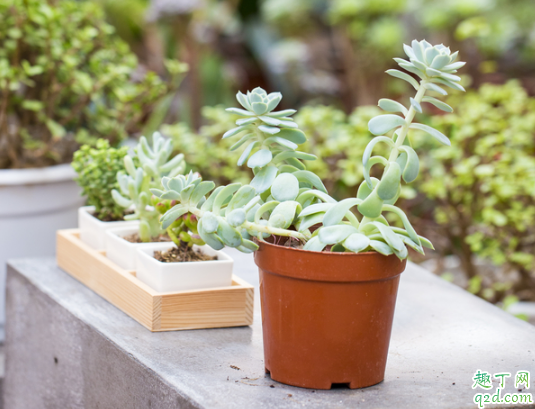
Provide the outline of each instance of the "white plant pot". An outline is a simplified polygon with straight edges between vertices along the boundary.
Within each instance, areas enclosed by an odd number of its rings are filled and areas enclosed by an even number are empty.
[[[105,231],[106,239],[105,249],[107,258],[109,259],[123,269],[134,271],[136,266],[136,248],[148,246],[155,244],[156,243],[132,243],[124,239],[123,237],[138,232],[138,226],[129,226],[113,229],[109,229]]]
[[[200,247],[194,245],[193,249],[199,249],[206,254],[212,256],[217,255],[219,260],[191,262],[177,262],[167,263],[158,261],[153,257],[154,251],[164,251],[173,247],[175,243],[153,243],[136,249],[136,277],[155,290],[162,293],[204,289],[230,286],[232,282],[233,259],[223,252],[214,250],[207,245]]]
[[[80,239],[91,247],[97,250],[104,250],[106,246],[106,236],[105,234],[106,230],[124,227],[138,226],[140,221],[122,221],[104,222],[93,216],[92,214],[95,210],[94,206],[86,206],[78,208],[78,225],[80,232]]]
[[[5,313],[5,277],[6,269],[5,262],[9,259],[32,256],[53,256],[55,252],[55,234],[58,229],[75,228],[77,224],[77,210],[85,201],[81,194],[81,190],[74,181],[75,173],[69,163],[45,168],[25,169],[10,169],[0,170],[0,244],[0,311],[0,326],[3,326]]]

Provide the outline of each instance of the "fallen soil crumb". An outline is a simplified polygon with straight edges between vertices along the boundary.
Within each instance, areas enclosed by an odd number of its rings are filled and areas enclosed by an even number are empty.
[[[276,387],[272,384],[271,386],[270,384],[270,388],[274,388]]]
[[[154,258],[159,261],[168,263],[173,262],[186,262],[209,261],[213,261],[218,259],[217,256],[210,256],[204,253],[199,250],[196,250],[186,245],[179,247],[173,247],[166,251],[154,251]]]
[[[123,239],[131,243],[143,243],[143,242],[140,238],[138,233],[136,232],[126,236],[122,236]],[[159,237],[151,239],[150,243],[151,242],[168,242],[172,241],[168,235],[167,234],[163,234],[159,236]]]
[[[236,370],[240,370],[240,368],[234,365],[230,365],[231,368]]]

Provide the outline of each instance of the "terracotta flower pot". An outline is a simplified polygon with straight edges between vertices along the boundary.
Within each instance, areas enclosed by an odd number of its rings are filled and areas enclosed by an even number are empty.
[[[260,242],[260,248],[255,253],[255,263],[259,266],[265,363],[266,373],[270,373],[273,380],[295,386],[317,389],[330,389],[333,384],[346,384],[352,389],[370,386],[383,381],[399,280],[407,261],[401,261],[394,255],[388,257],[372,252],[359,254],[347,253],[311,252]]]

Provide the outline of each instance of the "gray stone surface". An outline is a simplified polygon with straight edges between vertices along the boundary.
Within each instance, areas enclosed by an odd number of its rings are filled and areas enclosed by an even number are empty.
[[[31,408],[302,408],[473,408],[472,376],[477,369],[492,373],[531,370],[531,393],[535,392],[535,328],[411,264],[402,276],[385,379],[381,384],[361,390],[337,389],[329,391],[316,391],[281,385],[264,374],[260,311],[256,297],[255,323],[252,327],[152,333],[59,269],[52,258],[12,260],[8,273],[5,403],[5,409]],[[232,252],[236,260],[236,274],[258,286],[257,271],[250,257]],[[510,380],[505,391],[514,391]]]

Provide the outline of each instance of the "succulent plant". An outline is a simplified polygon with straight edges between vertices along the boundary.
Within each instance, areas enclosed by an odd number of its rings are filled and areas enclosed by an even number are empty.
[[[421,76],[420,83],[404,72],[391,69],[388,73],[411,83],[417,91],[408,108],[395,101],[384,99],[379,101],[379,106],[386,111],[401,112],[403,116],[391,114],[377,116],[368,121],[369,130],[376,136],[367,146],[363,156],[365,181],[360,186],[356,196],[338,202],[328,195],[318,176],[299,167],[300,159],[309,159],[297,151],[297,143],[306,142],[306,136],[299,130],[300,139],[288,144],[290,132],[297,132],[296,126],[289,118],[295,110],[272,112],[282,97],[279,93],[268,94],[259,87],[247,94],[237,93],[237,99],[246,110],[234,107],[227,110],[244,117],[235,123],[239,126],[224,134],[224,138],[247,132],[232,148],[249,142],[238,164],[244,163],[259,142],[261,148],[249,157],[248,166],[254,169],[255,177],[248,186],[236,183],[214,189],[215,184],[191,177],[180,176],[162,179],[163,190],[153,188],[152,193],[159,198],[178,201],[160,218],[164,228],[189,212],[198,219],[198,232],[203,241],[217,250],[227,245],[249,253],[259,248],[252,238],[261,240],[270,235],[292,237],[304,244],[304,250],[323,251],[328,245],[333,252],[355,252],[376,251],[385,255],[395,254],[401,260],[408,256],[407,246],[423,253],[423,247],[433,247],[430,242],[417,234],[403,211],[394,205],[400,194],[402,179],[409,183],[415,180],[419,171],[419,160],[407,137],[410,128],[423,131],[445,144],[449,144],[448,138],[438,131],[424,124],[413,123],[416,112],[422,112],[421,103],[428,102],[445,111],[451,111],[450,107],[438,99],[424,96],[427,90],[445,93],[436,83],[457,89],[463,89],[458,83],[460,78],[451,73],[464,64],[454,61],[458,53],[453,54],[444,46],[432,46],[424,40],[404,47],[412,62],[398,61],[401,66]],[[391,149],[388,158],[371,154],[378,143],[384,143]],[[400,219],[403,228],[391,226],[382,212],[391,212]],[[371,178],[370,168],[377,163],[385,168],[381,179]],[[355,207],[361,215],[360,219],[350,210]],[[391,137],[383,135],[393,130]],[[322,227],[310,230],[318,225]]]
[[[298,145],[306,142],[307,138],[290,116],[297,111],[292,109],[280,111],[273,111],[282,99],[282,95],[277,92],[268,94],[261,88],[257,87],[253,91],[246,94],[240,92],[235,96],[244,109],[238,108],[230,108],[226,110],[242,117],[236,121],[236,127],[228,131],[223,135],[223,139],[242,134],[241,138],[229,149],[233,151],[244,145],[245,147],[237,163],[239,167],[245,163],[252,169],[255,175],[250,184],[261,194],[270,187],[279,172],[289,170],[297,171],[307,169],[301,160],[315,160],[315,156],[308,153],[297,151]]]
[[[153,134],[152,148],[148,143],[145,137],[141,137],[140,141],[135,149],[135,157],[125,156],[124,163],[126,173],[122,171],[117,173],[117,181],[119,185],[119,190],[113,189],[112,194],[116,203],[125,208],[133,207],[134,213],[126,216],[124,220],[140,220],[139,237],[144,242],[149,242],[151,238],[158,237],[162,232],[159,221],[162,204],[152,199],[150,189],[158,185],[163,177],[175,176],[184,171],[185,167],[183,156],[180,154],[170,159],[172,152],[172,140],[166,140],[157,132]],[[136,167],[134,159],[138,161],[140,165]]]
[[[465,90],[458,83],[461,78],[452,74],[458,68],[463,66],[464,62],[455,62],[458,53],[450,54],[450,49],[441,45],[433,46],[424,40],[420,42],[414,40],[411,47],[404,45],[404,49],[411,62],[400,59],[395,59],[401,67],[421,77],[418,83],[412,76],[397,70],[386,71],[391,75],[409,82],[417,91],[415,97],[410,99],[409,109],[396,101],[381,98],[378,105],[384,110],[390,112],[400,112],[403,116],[392,114],[376,116],[370,120],[368,126],[371,133],[377,135],[368,145],[363,156],[364,175],[365,180],[359,188],[356,198],[346,199],[333,205],[326,205],[316,214],[324,214],[322,221],[323,225],[318,231],[318,235],[307,243],[306,248],[319,250],[328,245],[356,252],[365,251],[371,248],[385,255],[394,253],[401,259],[408,257],[406,245],[423,254],[423,246],[433,248],[429,241],[417,235],[403,211],[394,205],[401,193],[401,179],[408,183],[415,180],[419,172],[419,159],[407,136],[410,129],[423,131],[443,144],[450,145],[449,139],[439,131],[427,125],[413,122],[416,112],[422,113],[421,102],[427,102],[446,112],[451,112],[453,108],[439,100],[425,95],[426,91],[431,90],[444,95],[448,93],[435,83],[439,83],[458,90]],[[384,212],[393,212],[401,221],[405,229],[390,226],[382,214]],[[391,149],[388,158],[380,156],[371,156],[377,143],[384,143]],[[382,165],[384,169],[381,180],[370,177],[370,169],[375,165]],[[363,217],[359,223],[350,215],[350,209],[355,206]],[[391,137],[383,135],[394,130]],[[313,210],[305,209],[306,214],[310,214]]]

